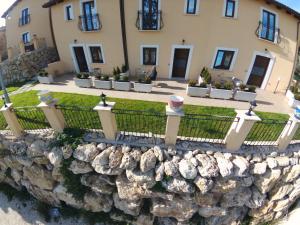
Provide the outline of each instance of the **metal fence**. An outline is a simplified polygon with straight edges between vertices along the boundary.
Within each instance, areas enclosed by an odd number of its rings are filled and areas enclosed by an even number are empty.
[[[67,128],[72,128],[86,130],[102,130],[102,127],[98,113],[95,111],[90,107],[84,107],[70,106],[60,105],[56,107],[61,110],[65,119]]]
[[[5,130],[7,127],[7,123],[2,113],[0,113],[0,130]]]
[[[154,138],[154,139],[159,138],[163,138],[165,133],[167,117],[165,114],[156,112],[144,111],[129,110],[119,109],[113,109],[113,113],[115,114],[118,130],[122,135],[128,135],[137,137]]]
[[[216,143],[223,144],[227,133],[231,127],[232,123],[237,123],[239,120],[239,118],[223,116],[210,115],[190,114],[186,114],[181,120],[179,131],[179,139],[192,141],[203,142]]]
[[[277,145],[277,141],[281,134],[285,126],[291,125],[292,121],[282,121],[266,119],[255,123],[253,127],[249,133],[244,143],[245,145],[260,146],[268,146]]]
[[[13,109],[16,114],[18,121],[23,129],[26,130],[36,130],[47,129],[51,128],[51,127],[42,110],[38,108],[33,106],[28,106],[30,107],[17,107]]]

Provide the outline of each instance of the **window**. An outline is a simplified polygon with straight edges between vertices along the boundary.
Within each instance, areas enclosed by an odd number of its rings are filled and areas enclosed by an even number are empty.
[[[226,17],[233,17],[231,18],[235,17],[236,1],[234,0],[226,0],[225,16]]]
[[[197,12],[197,1],[199,0],[186,0],[186,14],[196,14]]]
[[[82,14],[84,15],[80,16],[80,17],[82,25],[82,30],[85,31],[95,31],[101,29],[100,26],[99,16],[97,13],[97,11],[96,6],[94,1],[86,1],[82,3]]]
[[[74,19],[74,17],[72,5],[66,5],[65,8],[65,20],[69,21]]]
[[[276,31],[276,16],[275,14],[270,12],[266,10],[263,10],[262,13],[262,22],[261,27],[260,38],[268,40],[273,42],[275,41]]]
[[[26,44],[30,42],[30,33],[28,32],[24,33],[23,32],[22,37],[23,43]]]
[[[157,65],[157,61],[158,47],[146,46],[142,46],[142,65]]]
[[[101,46],[91,46],[89,47],[91,58],[92,63],[99,63],[103,64],[104,62],[103,56],[102,54],[102,50]]]
[[[24,25],[28,24],[30,21],[29,10],[30,9],[27,8],[23,9],[21,13],[21,17],[19,23],[19,25],[23,26]]]
[[[145,30],[158,30],[159,28],[159,5],[159,0],[142,0],[142,29]]]
[[[218,49],[217,52],[214,62],[213,67],[214,69],[231,70],[232,68],[233,62],[235,59],[237,50],[231,49],[233,50],[222,49]]]

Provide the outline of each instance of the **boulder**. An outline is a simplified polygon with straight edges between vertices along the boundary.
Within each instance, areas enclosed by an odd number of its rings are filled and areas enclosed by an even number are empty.
[[[134,156],[133,158],[132,154],[128,153],[124,153],[120,166],[121,169],[128,170],[134,170],[137,166],[137,161],[135,161]]]
[[[234,169],[232,162],[229,160],[222,157],[218,157],[216,158],[217,162],[220,172],[220,173],[222,176],[223,177],[227,177],[232,175],[233,173],[233,167]]]
[[[289,195],[289,194],[294,188],[295,187],[291,184],[287,184],[283,183],[277,185],[272,189],[271,190],[269,193],[269,197],[272,201],[277,200],[283,199],[285,196]]]
[[[33,164],[33,160],[29,158],[26,156],[17,156],[14,158],[18,161],[17,162],[24,166],[29,167]]]
[[[99,154],[99,150],[97,148],[95,144],[85,144],[83,145],[79,145],[75,150],[73,154],[73,157],[76,159],[81,160],[79,161],[89,162],[93,161],[95,157]]]
[[[142,207],[142,203],[143,203],[142,199],[141,199],[134,201],[129,201],[122,199],[120,199],[117,193],[114,193],[113,195],[114,205],[116,208],[122,211],[127,214],[134,216],[138,216]]]
[[[167,176],[176,177],[179,175],[178,169],[176,165],[173,161],[167,161],[165,162],[164,163],[164,171]]]
[[[239,187],[234,190],[224,195],[221,201],[221,207],[226,208],[237,207],[241,207],[245,205],[249,200],[251,197],[252,193],[250,189],[246,187]]]
[[[106,213],[110,212],[113,205],[113,203],[112,198],[108,195],[104,195],[93,192],[89,192],[85,194],[84,199],[84,208],[89,211],[94,212],[106,212]]]
[[[285,175],[284,176],[282,179],[284,182],[290,182],[294,181],[298,176],[299,178],[300,172],[300,165],[296,165],[294,166],[293,166],[289,172]]]
[[[17,161],[16,157],[11,155],[7,155],[9,156],[5,156],[3,159],[6,168],[8,167],[12,169],[15,169],[19,171],[22,171],[23,167],[23,165]]]
[[[167,191],[170,192],[181,194],[183,193],[190,194],[195,192],[195,189],[193,185],[188,182],[184,179],[180,178],[171,178],[171,179],[167,181],[163,181],[162,184],[164,188],[166,188]]]
[[[158,182],[163,180],[164,176],[164,164],[161,162],[156,166],[155,171],[155,181],[156,181]]]
[[[277,167],[278,165],[277,160],[271,157],[268,157],[266,160],[267,164],[270,169],[273,169]]]
[[[162,162],[164,159],[164,155],[163,151],[159,146],[155,146],[153,149],[155,155],[158,160],[158,161]]]
[[[150,214],[142,214],[138,216],[136,223],[136,225],[153,225],[154,219],[154,217]]]
[[[219,201],[222,196],[222,194],[218,193],[209,193],[203,194],[197,191],[195,194],[194,199],[195,203],[200,206],[215,206]]]
[[[226,214],[226,210],[222,208],[218,207],[203,207],[199,208],[198,212],[200,216],[207,218],[207,217],[216,216],[220,217],[221,216],[225,216]]]
[[[267,172],[263,175],[258,176],[255,180],[254,183],[260,191],[261,192],[264,194],[266,193],[273,188],[273,187],[277,182],[280,178],[281,174],[281,170],[279,169],[275,169],[271,170],[267,170]]]
[[[69,159],[73,154],[73,151],[72,146],[68,145],[66,145],[62,147],[61,150],[63,154],[63,158],[65,159]]]
[[[61,163],[63,159],[63,154],[60,148],[56,147],[54,148],[52,148],[50,152],[47,155],[47,157],[52,165],[55,166],[59,166]]]
[[[75,174],[85,174],[90,172],[94,170],[93,169],[90,165],[90,164],[83,161],[75,160],[73,160],[70,165],[69,170],[73,172]]]
[[[113,180],[110,179],[112,178],[105,175],[90,175],[86,174],[81,177],[81,183],[86,186],[92,188],[90,189],[96,193],[105,194],[112,194],[114,190],[114,186],[112,185],[115,185],[113,181]]]
[[[222,179],[220,178],[215,180],[215,184],[211,192],[218,193],[227,193],[233,190],[239,186],[238,182],[236,180],[230,179]]]
[[[274,212],[286,211],[290,206],[291,204],[290,200],[288,198],[286,199],[280,200],[276,202],[273,211],[274,209]]]
[[[266,197],[266,195],[261,193],[260,192],[254,185],[251,189],[252,193],[251,197],[248,202],[245,203],[246,206],[252,209],[256,209],[262,207],[264,205]]]
[[[197,159],[199,163],[198,162],[198,167],[197,167],[199,172],[202,177],[209,177],[207,178],[213,177],[217,177],[219,174],[219,168],[216,161],[214,157],[206,155],[207,154],[198,154],[197,156],[196,154],[196,159]]]
[[[249,163],[244,157],[236,156],[234,160],[232,161],[234,165],[234,172],[235,176],[241,177],[245,177],[247,175],[249,167]]]
[[[127,178],[130,182],[136,183],[139,185],[143,186],[147,188],[152,188],[156,183],[154,176],[154,170],[151,170],[145,173],[142,172],[138,170],[126,170],[126,174]]]
[[[289,157],[285,156],[278,156],[280,157],[276,157],[275,159],[277,162],[278,166],[283,167],[289,166]]]
[[[257,163],[252,165],[251,172],[252,174],[261,175],[265,173],[266,173],[267,165],[267,163],[265,162],[261,162],[263,163]]]
[[[49,162],[49,161],[46,156],[47,155],[49,150],[48,147],[47,143],[41,140],[36,140],[38,141],[34,141],[28,148],[27,151],[27,155],[30,159],[31,157],[35,163],[40,164],[48,164]]]
[[[63,201],[68,205],[73,206],[75,208],[79,209],[83,207],[83,202],[77,200],[71,195],[73,194],[68,193],[66,188],[62,185],[60,183],[53,191],[53,192],[59,200]]]
[[[214,184],[212,180],[200,177],[199,175],[194,181],[195,184],[198,188],[202,194],[206,194],[208,191],[212,189],[213,185]]]
[[[116,168],[120,166],[122,160],[123,154],[121,150],[114,150],[116,151],[112,151],[109,156],[109,167],[113,169]]]
[[[248,214],[250,214],[248,215],[255,218],[259,218],[273,211],[274,206],[275,202],[271,201],[267,201],[267,199],[265,203],[262,207],[255,209],[250,210]]]
[[[150,171],[150,170],[154,169],[157,161],[157,159],[155,155],[153,150],[151,149],[146,152],[142,154],[140,163],[140,167],[141,171],[145,173],[146,172]]]
[[[196,167],[189,161],[184,159],[179,162],[179,171],[182,176],[186,179],[192,180],[196,178],[197,174],[197,170]]]

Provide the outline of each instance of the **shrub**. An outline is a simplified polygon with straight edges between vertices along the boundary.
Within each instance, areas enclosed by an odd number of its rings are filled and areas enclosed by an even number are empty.
[[[90,77],[90,73],[84,72],[86,73],[80,73],[76,74],[76,77],[79,79],[88,79]]]
[[[254,86],[248,86],[248,91],[254,93],[256,93],[256,87]]]
[[[221,89],[222,88],[222,84],[220,82],[216,82],[214,85],[216,89]]]
[[[119,74],[121,73],[121,71],[119,67],[116,68],[116,73]]]
[[[298,93],[298,88],[295,86],[290,86],[290,91],[295,94]]]
[[[147,84],[151,84],[152,82],[151,78],[148,76],[146,76],[144,80],[144,83]]]
[[[212,79],[211,75],[207,67],[204,67],[202,70],[200,75],[204,80],[207,84],[210,84]]]
[[[128,69],[126,65],[124,63],[121,68],[122,73],[126,73]]]
[[[245,84],[241,84],[240,87],[241,90],[244,91],[245,91],[245,90],[247,86]]]
[[[114,81],[119,81],[120,79],[120,75],[119,74],[115,74],[114,77]]]
[[[124,82],[128,82],[129,81],[129,77],[127,76],[121,76],[120,81]]]
[[[100,79],[103,81],[109,81],[109,76],[107,75],[103,75],[103,77],[102,75]]]
[[[202,82],[199,86],[201,87],[199,88],[207,88],[207,83],[206,82]]]
[[[194,80],[190,80],[189,83],[190,88],[191,87],[195,87],[197,85],[197,81]]]
[[[115,68],[113,68],[113,74],[114,76],[117,75],[117,72]]]
[[[82,130],[78,129],[70,128],[66,128],[63,133],[58,133],[56,136],[56,140],[51,143],[50,146],[51,148],[56,147],[60,147],[69,145],[70,146],[74,149],[81,143],[82,137],[84,133]]]
[[[224,89],[228,90],[232,90],[233,88],[233,84],[230,82],[226,82],[224,85]]]
[[[38,72],[38,76],[43,77],[48,77],[49,73],[48,75],[48,72],[43,69]]]

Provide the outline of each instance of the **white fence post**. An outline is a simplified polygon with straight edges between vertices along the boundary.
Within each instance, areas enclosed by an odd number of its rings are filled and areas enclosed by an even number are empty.
[[[24,131],[19,122],[18,121],[17,117],[14,111],[13,110],[13,105],[12,103],[8,103],[6,108],[4,105],[1,109],[1,113],[2,112],[5,119],[10,129],[16,137],[19,137],[23,135]]]
[[[281,150],[285,150],[291,142],[294,137],[297,130],[299,128],[300,120],[298,119],[293,115],[291,115],[290,118],[289,122],[287,123],[280,136],[278,140],[278,149]]]
[[[177,112],[172,109],[168,106],[166,106],[166,110],[167,120],[165,136],[165,144],[168,145],[176,145],[177,138],[180,124],[181,119],[184,115],[183,111]]]
[[[236,110],[237,116],[236,114],[236,118],[239,120],[234,122],[233,123],[226,136],[225,139],[226,148],[231,151],[238,151],[246,139],[251,129],[255,123],[256,122],[261,120],[253,111],[251,116],[247,115],[248,110]]]

